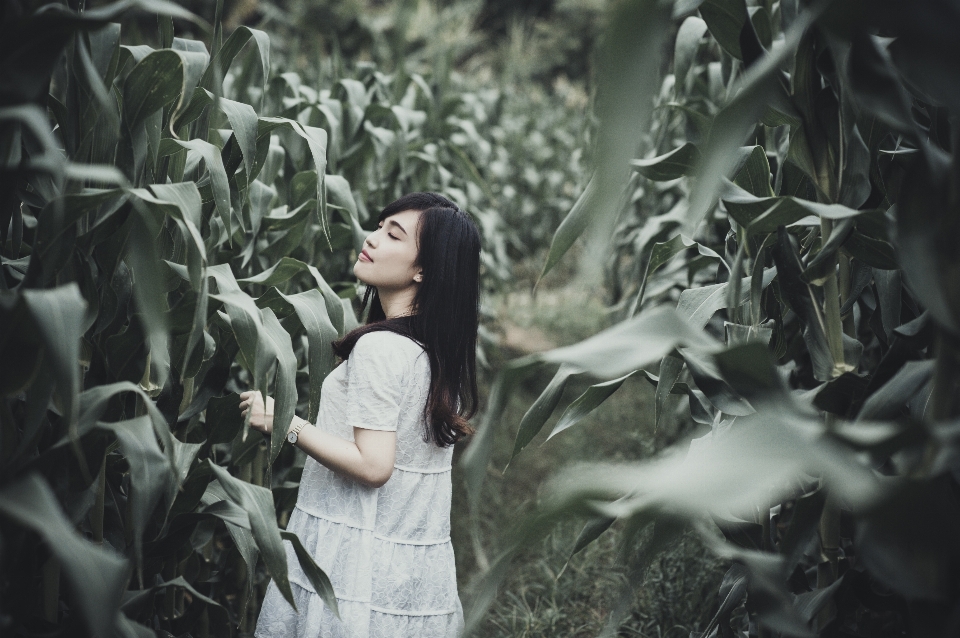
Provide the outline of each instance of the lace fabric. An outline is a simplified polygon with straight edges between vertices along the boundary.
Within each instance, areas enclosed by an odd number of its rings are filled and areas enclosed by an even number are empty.
[[[349,358],[330,373],[323,383],[317,427],[353,441],[353,427],[397,431],[396,465],[390,479],[380,488],[371,488],[335,473],[308,456],[302,474],[297,503],[287,525],[332,581],[341,617],[339,621],[316,594],[299,565],[291,543],[284,542],[297,611],[282,597],[273,580],[269,583],[255,631],[255,638],[333,638],[398,638],[403,637],[452,638],[462,633],[464,613],[457,593],[454,554],[450,541],[451,467],[453,450],[424,441],[423,410],[430,384],[429,358],[419,344],[394,332],[382,331],[365,334],[357,341]]]

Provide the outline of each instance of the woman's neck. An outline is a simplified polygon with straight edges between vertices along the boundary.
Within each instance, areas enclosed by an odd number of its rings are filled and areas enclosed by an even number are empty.
[[[413,314],[413,302],[416,290],[413,289],[398,291],[382,291],[378,290],[378,296],[386,318],[390,319]]]

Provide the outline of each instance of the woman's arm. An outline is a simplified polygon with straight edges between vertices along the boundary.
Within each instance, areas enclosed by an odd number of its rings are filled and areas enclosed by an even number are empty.
[[[295,423],[302,421],[304,424],[298,435],[297,446],[321,464],[338,473],[370,487],[380,487],[391,477],[395,462],[396,432],[354,428],[355,441],[350,441],[319,429],[303,419],[295,416],[293,422],[285,428],[285,432]],[[240,393],[242,417],[250,410],[250,426],[266,434],[271,434],[273,427],[273,399],[268,396],[266,407],[258,390]]]

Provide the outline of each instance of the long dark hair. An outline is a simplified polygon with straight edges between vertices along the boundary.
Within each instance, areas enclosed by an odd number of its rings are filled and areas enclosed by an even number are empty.
[[[410,338],[422,345],[430,358],[431,384],[424,410],[424,441],[432,441],[441,447],[448,447],[474,431],[468,421],[477,411],[479,402],[476,374],[476,349],[478,328],[480,289],[479,272],[481,244],[479,230],[471,218],[450,200],[436,193],[417,192],[403,196],[385,207],[379,215],[378,222],[400,212],[410,210],[420,212],[417,265],[422,268],[424,275],[413,301],[412,315],[387,319],[375,287],[368,285],[362,300],[361,311],[370,304],[366,322],[332,343],[335,354],[347,360],[357,340],[369,331],[389,330]]]

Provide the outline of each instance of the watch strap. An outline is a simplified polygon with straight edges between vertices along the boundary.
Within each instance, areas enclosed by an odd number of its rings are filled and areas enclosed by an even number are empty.
[[[288,433],[288,440],[290,440],[291,433],[294,436],[290,443],[294,443],[298,440],[301,429],[307,424],[307,421],[303,419],[297,419],[297,420]]]

